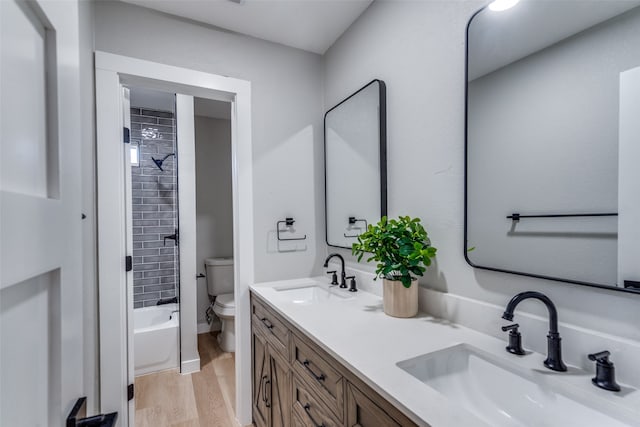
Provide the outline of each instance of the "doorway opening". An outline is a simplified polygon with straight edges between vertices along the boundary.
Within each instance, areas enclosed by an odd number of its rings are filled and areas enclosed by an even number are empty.
[[[157,218],[158,224],[138,222],[141,230],[133,230],[133,202],[133,186],[127,199],[127,178],[133,185],[132,168],[146,167],[160,178],[177,169],[176,187],[177,197],[172,200],[178,211],[176,232],[177,264],[174,268],[177,286],[175,297],[179,305],[179,369],[159,371],[161,375],[173,373],[176,380],[174,390],[166,402],[177,413],[182,413],[186,422],[197,417],[217,402],[210,397],[219,396],[218,406],[226,406],[231,425],[251,423],[250,319],[249,286],[253,281],[253,217],[250,82],[102,52],[96,52],[97,153],[98,167],[98,223],[100,315],[100,381],[101,411],[118,411],[130,427],[136,425],[134,415],[153,415],[164,400],[154,392],[162,389],[141,383],[135,387],[135,398],[128,400],[126,391],[134,381],[133,333],[128,324],[133,323],[135,302],[139,310],[168,298],[170,289],[161,289],[162,282],[138,286],[137,296],[150,291],[158,294],[134,297],[134,271],[127,271],[125,259],[133,255],[134,231],[141,242],[157,240],[158,254],[148,255],[161,257],[160,250],[165,247],[165,232],[171,218]],[[231,298],[235,304],[235,326],[227,329],[234,334],[235,358],[217,348],[220,329],[234,323],[224,311],[216,312],[216,307],[226,299],[216,286],[212,292],[206,284],[207,264],[198,259],[197,194],[197,170],[195,100],[199,98],[225,102],[229,112],[231,190],[232,234],[232,264],[224,266],[232,272]],[[122,87],[154,89],[175,95],[175,149],[162,152],[145,160],[142,131],[151,139],[162,131],[160,119],[169,119],[155,114],[156,123],[141,123],[139,139],[123,128],[123,122],[131,119],[131,107],[143,117],[142,106],[133,105],[123,109]],[[203,378],[205,371],[221,373],[218,387],[223,383],[230,386],[226,395],[208,391],[214,382]],[[170,277],[159,266],[164,260],[148,260],[154,266],[139,268],[143,273],[158,268],[158,277]],[[199,255],[204,259],[230,257],[204,250]],[[193,402],[176,402],[175,386],[180,390],[179,396],[193,396]],[[144,414],[135,410],[134,401],[142,411],[145,389],[150,403]],[[146,237],[144,227],[157,227],[158,236]],[[145,197],[154,198],[151,194],[140,193],[144,218]],[[203,406],[194,401],[201,396],[209,405]],[[218,368],[210,362],[224,355]],[[210,169],[213,160],[208,160],[204,167]],[[212,313],[223,319],[217,323]],[[145,178],[138,178],[144,189]],[[205,385],[204,393],[195,390]],[[150,108],[158,113],[168,110]],[[122,202],[130,199],[130,207]],[[173,240],[170,233],[166,245]],[[212,323],[206,322],[208,312]],[[134,153],[134,167],[130,162]],[[139,378],[151,378],[151,374]]]
[[[235,308],[233,274],[233,229],[232,178],[231,113],[231,105],[227,102],[195,97],[194,101],[196,201],[196,252],[197,264],[201,269],[198,284],[198,332],[221,331],[218,341],[222,349],[227,352],[235,352]]]
[[[193,97],[193,114],[186,116],[182,111],[182,123],[194,127],[195,162],[181,158],[176,129],[176,94],[130,85],[128,110],[130,120],[129,165],[131,178],[125,192],[131,199],[124,204],[131,207],[131,236],[133,251],[133,322],[129,322],[129,328],[133,328],[133,348],[135,396],[135,426],[195,422],[201,426],[224,420],[224,425],[233,425],[235,421],[235,316],[233,270],[233,226],[231,156],[231,103]],[[198,286],[197,296],[199,369],[185,371],[180,361],[180,336],[189,332],[180,330],[180,255],[197,258],[191,261],[198,266],[196,279],[189,282]],[[181,211],[179,185],[189,186],[195,181],[195,212]],[[184,252],[180,239],[181,219],[185,221],[196,220],[196,238],[186,242],[196,247]],[[177,179],[179,167],[194,175],[183,183]],[[185,391],[177,395],[176,389]]]

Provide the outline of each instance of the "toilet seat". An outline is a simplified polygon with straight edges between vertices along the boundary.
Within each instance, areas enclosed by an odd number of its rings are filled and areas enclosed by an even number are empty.
[[[224,308],[235,308],[234,294],[231,293],[227,294],[222,294],[216,297],[215,304],[217,304]]]
[[[213,307],[214,313],[220,317],[235,317],[235,303],[233,294],[223,294],[217,296]]]

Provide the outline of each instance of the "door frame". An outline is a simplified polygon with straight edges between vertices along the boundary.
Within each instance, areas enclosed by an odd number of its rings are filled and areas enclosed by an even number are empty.
[[[127,326],[125,258],[126,254],[125,239],[125,210],[122,114],[119,88],[121,84],[132,84],[200,97],[231,102],[233,231],[234,255],[234,279],[236,310],[236,419],[242,425],[251,424],[251,345],[249,287],[254,281],[254,242],[251,117],[251,85],[249,81],[103,52],[95,51],[97,166],[99,315],[100,325],[100,406],[102,412],[119,411],[121,421],[128,418],[127,392]]]
[[[177,228],[179,232],[178,256],[179,261],[180,341],[180,373],[185,374],[200,371],[200,360],[197,341],[197,269],[196,248],[197,244],[196,217],[196,186],[195,163],[195,129],[194,96],[175,93],[175,121],[176,125],[175,156],[177,167],[177,183],[178,217]]]

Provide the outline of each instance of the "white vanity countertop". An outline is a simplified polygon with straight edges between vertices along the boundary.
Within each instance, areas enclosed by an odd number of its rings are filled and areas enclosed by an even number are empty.
[[[570,367],[568,373],[556,373],[543,367],[544,356],[535,352],[519,358],[504,351],[508,336],[501,340],[449,322],[420,313],[416,318],[400,319],[385,315],[382,309],[382,298],[367,292],[348,293],[346,289],[331,288],[331,292],[347,293],[351,298],[306,304],[295,303],[283,297],[275,288],[300,283],[301,279],[292,280],[254,284],[250,290],[260,296],[277,312],[294,325],[371,387],[396,406],[418,425],[436,427],[468,427],[489,425],[461,405],[429,387],[400,368],[395,363],[463,343],[470,344],[519,369],[529,369],[548,374],[548,382],[559,389],[570,390],[573,395],[582,397],[594,408],[606,413],[613,408],[631,425],[640,425],[640,391],[627,388],[628,393],[613,393],[598,389],[591,384],[593,373]],[[327,285],[327,279],[322,277],[311,279]]]

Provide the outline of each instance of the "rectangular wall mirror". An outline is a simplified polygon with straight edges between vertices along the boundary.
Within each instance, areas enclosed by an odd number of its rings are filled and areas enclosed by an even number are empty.
[[[350,248],[360,234],[366,230],[368,224],[375,223],[387,213],[386,160],[386,87],[382,80],[374,80],[326,112],[324,122],[326,231],[326,240],[328,245],[337,247]]]
[[[637,189],[640,177],[637,125],[640,115],[640,1],[530,1],[522,0],[509,10],[495,11],[488,7],[477,13],[470,21],[467,33],[467,95],[465,253],[468,262],[475,267],[630,292],[640,292],[640,252],[638,246],[640,195]]]

